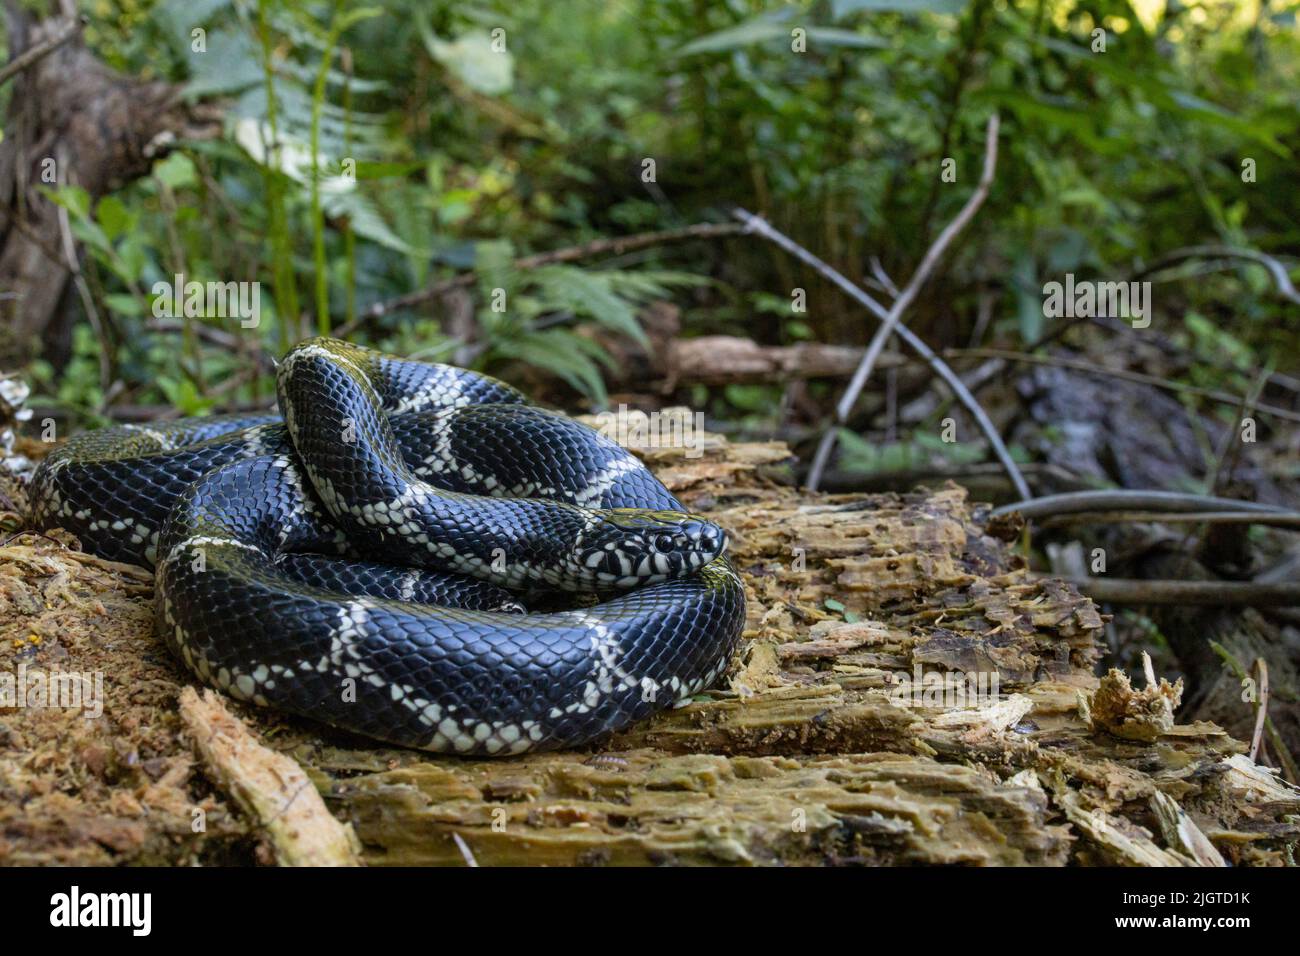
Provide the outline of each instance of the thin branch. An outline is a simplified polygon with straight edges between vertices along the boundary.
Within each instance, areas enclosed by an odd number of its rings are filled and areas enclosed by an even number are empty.
[[[1149,266],[1140,269],[1132,274],[1127,281],[1137,281],[1146,276],[1155,274],[1183,259],[1201,257],[1218,257],[1222,259],[1246,259],[1262,265],[1270,272],[1279,294],[1293,303],[1300,303],[1300,295],[1295,288],[1285,266],[1275,258],[1253,249],[1218,245],[1201,245],[1174,250],[1162,256]],[[1059,339],[1067,332],[1084,321],[1100,324],[1106,321],[1101,317],[1080,314],[1060,324],[1027,346],[1026,350],[1032,352]],[[1229,267],[1227,261],[1219,263],[1211,262],[1212,271],[1220,271]]]
[[[863,358],[837,406],[837,416],[841,425],[847,421],[864,387],[887,340],[899,323],[903,314],[915,299],[921,288],[930,277],[942,256],[955,237],[968,225],[988,195],[996,170],[998,146],[999,115],[995,113],[990,116],[987,126],[984,163],[981,176],[974,191],[958,214],[945,228],[926,252],[917,268],[902,291],[898,293],[892,306],[873,337]],[[810,478],[810,486],[814,491],[818,476],[814,473]]]
[[[1136,274],[1135,279],[1158,272],[1180,260],[1194,258],[1210,258],[1245,259],[1264,266],[1273,279],[1279,294],[1292,303],[1300,304],[1300,295],[1291,280],[1287,269],[1278,259],[1254,249],[1222,245],[1200,245],[1173,250]]]
[[[1258,684],[1258,692],[1256,722],[1250,748],[1249,756],[1252,762],[1256,762],[1259,752],[1265,727],[1269,697],[1269,683],[1267,663],[1262,657],[1257,657],[1255,665],[1259,675]]]
[[[995,516],[1017,512],[1027,519],[1097,511],[1132,510],[1166,511],[1207,510],[1275,516],[1290,514],[1284,510],[1254,502],[1188,493],[1164,491],[1115,489],[1063,493],[1024,500],[996,508],[990,513]]]
[[[1269,739],[1273,746],[1284,777],[1288,781],[1294,784],[1300,781],[1300,770],[1297,766],[1271,717],[1266,716],[1265,724]],[[1211,648],[1224,662],[1238,680],[1244,681],[1248,676],[1244,667],[1238,659],[1220,643],[1211,640],[1207,642]]]
[[[896,285],[884,269],[879,257],[873,255],[870,259],[869,263],[874,277],[883,290],[887,292],[892,298],[897,298],[900,294]]]
[[[79,17],[64,21],[55,28],[51,35],[24,51],[0,68],[0,87],[18,74],[68,42],[79,34],[84,23],[83,19]]]
[[[51,246],[22,218],[19,211],[0,206],[0,216],[4,217],[5,222],[16,229],[44,255],[50,262],[62,268],[66,268],[67,264],[63,255]]]
[[[927,251],[906,286],[897,296],[869,345],[868,349],[836,408],[836,419],[839,426],[846,423],[890,335],[906,329],[901,323],[902,315],[912,303],[957,235],[969,224],[989,193],[996,170],[998,147],[999,116],[994,112],[987,124],[984,162],[981,175],[975,189],[958,214],[945,228]],[[984,418],[980,425],[987,435],[1017,489],[1028,497],[1028,487],[997,433],[967,390],[963,402],[979,418]],[[817,490],[838,436],[837,428],[830,428],[823,434],[807,479],[807,488]]]
[[[743,234],[744,228],[732,224],[699,223],[681,228],[597,240],[583,244],[522,257],[512,262],[512,268],[520,271],[551,265],[578,261],[605,254],[620,255],[658,245],[702,239],[710,239]],[[360,312],[354,321],[339,326],[334,335],[346,336],[368,322],[398,310],[410,308],[433,300],[453,290],[472,286],[478,277],[475,272],[469,271],[404,295],[375,303]]]
[[[1230,478],[1235,472],[1240,458],[1240,452],[1245,443],[1237,440],[1236,428],[1226,428],[1223,433],[1221,447],[1215,451],[1213,465],[1203,484],[1206,495],[1215,495],[1219,492],[1221,483],[1225,475]],[[1266,368],[1256,376],[1254,383],[1239,405],[1235,421],[1242,423],[1253,416],[1255,407],[1267,383],[1269,369]]]
[[[1277,605],[1300,605],[1300,583],[1259,584],[1254,582],[1123,579],[1103,577],[1066,578],[1083,593],[1099,602],[1124,605],[1197,605],[1201,606],[1244,605],[1255,607]]]
[[[1247,376],[1255,373],[1255,369],[1238,364],[1229,357],[1222,361],[1217,361],[1208,357],[1196,354],[1192,348],[1175,345],[1166,336],[1155,336],[1150,343],[1166,355],[1188,364],[1203,364],[1215,370]],[[1300,379],[1273,370],[1268,373],[1267,380],[1268,384],[1291,392],[1300,393]],[[1108,317],[1091,317],[1091,321],[1098,327],[1122,334],[1127,334],[1132,328],[1122,321]],[[1027,348],[1023,351],[1033,352],[1033,348]]]
[[[458,832],[452,832],[453,840],[466,864],[468,867],[475,868],[480,867],[471,849]]]
[[[1241,396],[1222,391],[1172,381],[1143,373],[1113,369],[1080,360],[1054,356],[1042,356],[994,348],[979,348],[975,349],[946,349],[943,355],[948,358],[1001,358],[1012,362],[1067,368],[1091,374],[1144,384],[1165,390],[1200,396],[1221,404],[1240,407],[1242,400]],[[1253,407],[1256,412],[1289,421],[1300,422],[1300,412],[1257,401]]]
[[[225,330],[202,323],[196,323],[193,327],[194,334],[199,338],[213,345],[236,352],[246,348],[243,339]],[[145,328],[154,332],[174,334],[183,334],[186,326],[179,319],[155,318],[145,322]],[[265,349],[259,347],[254,354],[258,365],[266,370],[274,367],[273,356]]]
[[[1047,517],[1042,523],[1043,528],[1082,523],[1109,524],[1123,522],[1221,524],[1255,524],[1280,528],[1300,530],[1300,512],[1259,513],[1243,511],[1206,511],[1174,512],[1117,510],[1119,511],[1092,511]]]
[[[1028,499],[1029,488],[992,422],[962,381],[942,359],[908,328],[900,322],[894,332],[930,366],[931,370],[947,384],[953,393],[972,415],[983,432],[1019,494]],[[752,232],[774,243],[808,265],[882,320],[888,315],[888,310],[836,270],[763,220],[742,209],[737,209],[734,213]]]
[[[107,400],[113,377],[112,366],[112,344],[109,340],[106,327],[96,307],[92,293],[78,262],[76,247],[71,231],[67,209],[59,205],[57,213],[67,267],[71,273],[88,318],[99,342],[99,365],[102,411],[102,402]]]
[[[908,490],[920,483],[931,483],[951,480],[960,484],[974,484],[986,490],[981,492],[984,497],[1012,492],[1005,470],[1000,462],[988,461],[953,467],[928,467],[876,472],[854,472],[831,469],[824,476],[822,487],[826,492],[876,492],[894,490]],[[1022,467],[1022,472],[1031,478],[1079,487],[1083,483],[1080,477],[1059,466],[1040,462],[1027,462]]]

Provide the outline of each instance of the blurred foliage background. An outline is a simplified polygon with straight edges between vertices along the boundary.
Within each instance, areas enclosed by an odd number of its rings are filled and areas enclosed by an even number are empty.
[[[513,257],[611,236],[724,220],[734,204],[759,213],[855,280],[870,279],[872,257],[900,285],[975,185],[988,115],[998,109],[1003,121],[997,180],[988,202],[906,320],[934,344],[1029,346],[1053,331],[1043,313],[1042,284],[1066,274],[1121,280],[1182,245],[1216,242],[1282,256],[1300,249],[1296,154],[1300,146],[1300,45],[1295,2],[1070,0],[677,0],[325,3],[260,0],[95,0],[84,5],[87,43],[116,70],[183,84],[186,96],[223,105],[223,136],[180,145],[144,178],[94,202],[74,186],[53,190],[85,248],[96,305],[114,320],[108,343],[80,323],[67,364],[40,361],[32,370],[42,397],[93,421],[118,403],[166,405],[190,414],[268,399],[269,370],[190,326],[207,323],[274,355],[307,333],[344,328],[355,339],[406,354],[451,359],[499,374],[530,365],[566,382],[571,406],[605,404],[610,352],[573,326],[584,321],[636,339],[641,305],[665,297],[682,307],[682,334],[733,333],[773,345],[810,341],[864,345],[875,323],[812,271],[757,239],[662,247],[588,264],[512,271]],[[1209,364],[1186,374],[1244,394],[1260,368],[1295,369],[1296,316],[1261,265],[1241,260],[1210,272],[1188,263],[1158,285],[1158,327]],[[192,280],[262,282],[261,325],[251,331],[216,316],[185,319],[184,335],[150,332],[155,285],[179,273]],[[744,430],[775,430],[789,412],[779,383],[690,389],[686,399]],[[476,271],[471,346],[443,313],[427,305],[367,317],[367,308],[469,268]],[[812,383],[811,400],[828,409],[840,384]],[[100,351],[110,348],[113,394],[106,397]],[[491,309],[493,288],[507,288],[511,309]],[[807,312],[790,308],[793,289],[807,289]],[[792,29],[806,30],[806,52],[791,51]],[[943,159],[955,159],[956,182],[942,181]]]

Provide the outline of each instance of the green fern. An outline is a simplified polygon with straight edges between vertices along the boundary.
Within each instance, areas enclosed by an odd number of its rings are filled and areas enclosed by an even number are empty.
[[[481,305],[477,317],[485,346],[478,363],[485,368],[503,360],[523,362],[554,374],[601,406],[607,399],[602,370],[614,367],[612,357],[596,341],[555,324],[586,320],[645,345],[649,344],[637,316],[638,309],[651,300],[668,297],[674,288],[708,281],[687,273],[667,271],[596,270],[557,264],[522,271],[514,267],[515,252],[510,242],[499,240],[477,244],[475,268]]]

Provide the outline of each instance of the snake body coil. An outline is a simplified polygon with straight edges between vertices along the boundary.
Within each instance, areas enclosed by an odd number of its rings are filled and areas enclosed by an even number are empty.
[[[170,649],[200,678],[229,694],[393,743],[460,754],[506,754],[583,744],[708,687],[725,670],[744,622],[743,587],[723,552],[726,538],[718,526],[689,514],[635,457],[590,428],[535,406],[502,382],[448,366],[401,360],[332,339],[313,339],[294,348],[279,366],[277,392],[282,418],[209,418],[81,434],[47,457],[33,481],[34,514],[40,527],[65,527],[103,557],[156,567],[157,628]],[[600,595],[601,603],[545,613],[525,613],[520,601],[554,604],[558,592]]]

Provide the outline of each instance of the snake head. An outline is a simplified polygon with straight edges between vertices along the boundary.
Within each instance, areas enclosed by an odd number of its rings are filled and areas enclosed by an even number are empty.
[[[701,517],[682,512],[619,508],[600,511],[575,542],[572,560],[579,573],[597,586],[627,588],[660,582],[692,573],[721,555],[726,548],[726,534],[718,525]]]

